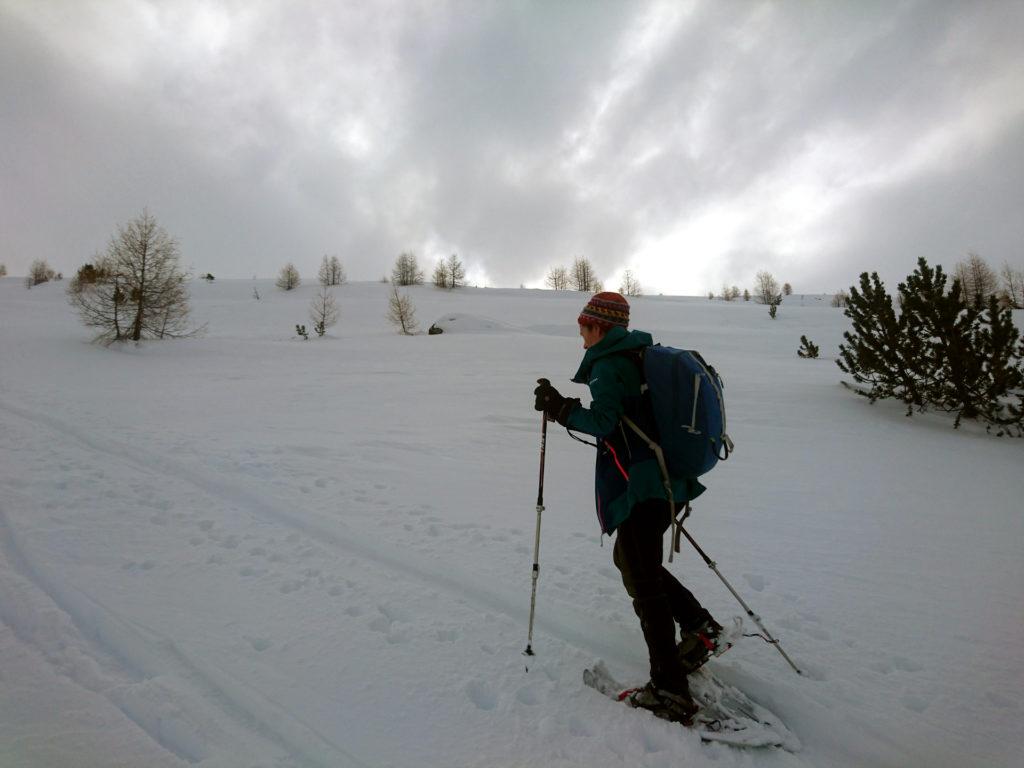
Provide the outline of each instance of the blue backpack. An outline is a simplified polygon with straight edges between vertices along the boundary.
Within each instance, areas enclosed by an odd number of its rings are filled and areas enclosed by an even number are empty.
[[[660,446],[661,458],[670,477],[697,478],[711,470],[719,460],[727,460],[734,447],[727,433],[722,379],[697,351],[676,349],[655,344],[643,350],[642,365],[646,390],[650,398],[657,435],[646,435],[628,419],[624,419],[647,443]]]

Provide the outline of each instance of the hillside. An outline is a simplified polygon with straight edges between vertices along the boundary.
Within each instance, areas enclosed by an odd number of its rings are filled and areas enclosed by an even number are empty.
[[[820,297],[788,298],[773,322],[763,306],[673,297],[634,299],[631,324],[669,345],[699,348],[723,375],[735,456],[714,470],[688,528],[808,675],[799,678],[769,645],[750,637],[711,666],[781,716],[803,743],[801,752],[748,752],[703,745],[694,734],[609,702],[580,684],[581,669],[601,657],[624,678],[644,679],[646,655],[638,624],[598,529],[591,500],[593,451],[549,427],[536,628],[529,672],[524,665],[534,532],[540,419],[531,407],[534,381],[545,375],[565,394],[587,395],[569,380],[582,354],[575,322],[583,296],[549,291],[415,288],[410,291],[423,335],[400,337],[386,321],[388,285],[360,282],[335,289],[342,319],[326,338],[295,339],[315,286],[283,294],[267,282],[225,281],[192,284],[194,317],[208,329],[201,339],[105,347],[92,344],[55,283],[25,290],[18,278],[3,278],[0,289],[0,766],[631,766],[1011,766],[1023,752],[1024,629],[1019,602],[1024,586],[1024,441],[993,438],[972,424],[957,430],[941,415],[905,418],[898,404],[870,404],[841,387],[834,356],[847,320]],[[684,550],[671,568],[722,619],[740,612],[732,597],[692,551]],[[797,358],[801,333],[821,346],[823,360]],[[435,321],[446,333],[425,335]]]

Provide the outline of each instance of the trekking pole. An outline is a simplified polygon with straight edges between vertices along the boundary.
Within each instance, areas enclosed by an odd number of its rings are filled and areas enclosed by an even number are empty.
[[[542,412],[542,421],[539,474],[539,483],[536,510],[537,517],[536,522],[534,556],[532,571],[532,585],[529,620],[528,641],[527,647],[523,653],[527,656],[533,656],[532,643],[536,598],[536,593],[539,574],[539,553],[541,522],[541,516],[544,509],[543,502],[544,475],[546,446],[547,414]]]
[[[761,631],[766,642],[774,646],[787,662],[798,674],[803,675],[802,671],[798,668],[781,647],[778,640],[773,637],[764,626],[760,619],[748,606],[737,592],[719,571],[715,562],[711,560],[685,528],[680,525],[678,529],[687,539],[705,562],[713,571],[728,589]]]

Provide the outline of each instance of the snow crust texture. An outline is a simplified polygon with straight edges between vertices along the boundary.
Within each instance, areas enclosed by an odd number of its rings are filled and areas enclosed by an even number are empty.
[[[531,397],[536,378],[547,377],[566,395],[588,397],[569,380],[583,354],[574,322],[585,296],[543,291],[410,288],[422,328],[437,321],[443,335],[399,337],[386,321],[388,285],[351,284],[335,288],[342,319],[326,338],[296,339],[315,285],[282,294],[270,282],[232,281],[192,284],[194,314],[210,329],[203,339],[105,347],[91,345],[56,283],[25,290],[17,278],[0,279],[0,766],[320,767],[325,766],[1012,766],[1023,753],[1024,628],[1019,599],[1024,589],[1024,441],[996,439],[970,424],[956,432],[943,416],[906,419],[897,405],[871,405],[842,388],[832,359],[847,321],[821,297],[788,297],[773,322],[763,306],[666,297],[634,299],[631,324],[669,345],[699,349],[723,376],[735,456],[712,472],[688,528],[808,675],[798,678],[769,645],[748,637],[709,667],[780,717],[804,745],[800,752],[735,750],[609,701],[581,684],[581,671],[600,656],[622,679],[645,680],[645,650],[636,620],[592,510],[592,451],[550,427],[533,658],[525,657],[535,522],[540,422]],[[684,550],[671,568],[719,617],[735,615],[739,606],[694,553]],[[822,360],[800,360],[795,353],[802,333],[821,346]]]

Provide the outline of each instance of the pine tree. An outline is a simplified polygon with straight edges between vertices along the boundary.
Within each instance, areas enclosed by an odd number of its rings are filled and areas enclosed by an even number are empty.
[[[939,265],[932,269],[922,257],[917,268],[898,288],[901,313],[897,318],[891,300],[876,274],[861,276],[861,290],[852,287],[845,314],[854,322],[854,333],[844,333],[847,343],[840,346],[839,367],[861,383],[868,383],[870,400],[888,397],[899,398],[908,405],[907,413],[931,407],[955,414],[954,427],[964,418],[976,418],[997,429],[999,434],[1024,434],[1024,344],[1012,321],[1012,312],[990,293],[985,310],[976,309],[972,298],[965,301],[958,278],[946,290],[947,276]]]
[[[805,359],[810,358],[819,358],[819,347],[815,344],[807,339],[806,335],[801,335],[801,346],[797,352],[798,356]]]
[[[905,328],[902,352],[904,360],[922,384],[924,400],[940,409],[957,414],[954,424],[958,425],[962,417],[975,418],[978,414],[976,398],[972,393],[977,390],[982,372],[981,362],[972,347],[973,328],[979,311],[964,301],[959,280],[955,278],[949,291],[945,290],[947,278],[941,266],[931,268],[923,257],[918,259],[918,267],[898,288],[902,312],[901,321]]]
[[[998,299],[990,295],[985,311],[980,314],[973,332],[972,347],[982,362],[977,403],[980,417],[991,427],[995,426],[1001,435],[1013,430],[1020,436],[1024,431],[1024,343],[1012,320],[1012,313],[1008,308],[1000,307]]]
[[[869,275],[865,272],[860,275],[860,290],[852,286],[844,314],[852,321],[853,331],[844,332],[845,344],[840,344],[837,365],[857,382],[870,387],[865,394],[873,403],[878,399],[895,398],[908,405],[907,416],[914,407],[922,408],[924,403],[917,377],[908,367],[902,352],[906,344],[906,329],[895,311],[892,299],[876,272]]]

